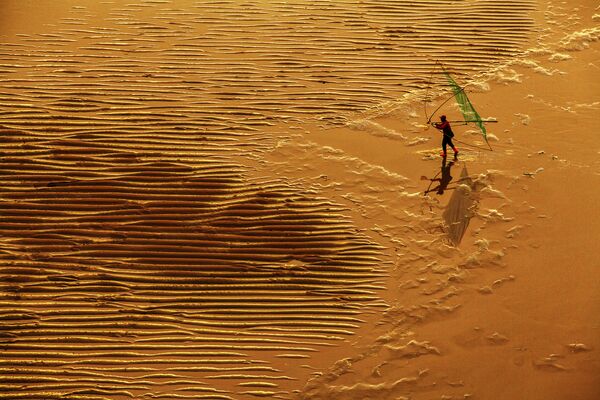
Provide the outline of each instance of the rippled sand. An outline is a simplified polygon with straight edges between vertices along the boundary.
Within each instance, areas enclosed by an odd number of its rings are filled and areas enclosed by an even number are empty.
[[[598,115],[600,11],[590,0],[576,5],[541,1],[237,1],[137,0],[36,2],[5,0],[0,4],[0,132],[2,136],[2,189],[0,203],[2,357],[0,361],[0,398],[13,399],[294,399],[594,399],[600,396],[600,285],[596,252],[600,215],[594,205],[600,181],[595,119]],[[464,85],[481,116],[499,121],[488,125],[491,152],[474,126],[454,125],[460,156],[448,169],[453,179],[443,194],[436,187],[440,175],[439,134],[425,124],[428,115],[449,96],[436,62],[440,61]],[[461,114],[450,101],[440,111],[456,119]]]

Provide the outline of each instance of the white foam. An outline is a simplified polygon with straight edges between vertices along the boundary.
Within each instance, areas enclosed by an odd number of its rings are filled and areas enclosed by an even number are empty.
[[[409,146],[414,146],[423,143],[427,142],[431,139],[430,138],[422,137],[416,137],[412,139],[406,144]]]
[[[529,115],[520,113],[516,113],[515,115],[520,118],[520,122],[524,125],[529,125],[531,122],[531,118]]]
[[[491,133],[488,132],[486,136],[489,142],[489,140],[492,140],[498,142],[500,140],[495,134]]]
[[[595,27],[593,28],[585,29],[581,31],[574,32],[566,36],[560,43],[562,49],[570,51],[583,50],[589,48],[590,43],[600,40],[600,27]]]
[[[404,140],[407,138],[400,133],[392,129],[386,127],[373,121],[366,119],[359,119],[357,120],[351,121],[346,125],[352,129],[366,132],[375,136],[383,137],[396,140]]]
[[[531,60],[518,60],[514,64],[530,68],[535,72],[543,75],[550,76],[557,74],[563,74],[565,73],[557,69],[550,69],[543,67],[535,61]],[[557,54],[556,52],[553,56]]]
[[[572,58],[573,57],[567,54],[561,53],[556,52],[558,53],[553,53],[548,59],[551,61],[556,62],[568,60]]]
[[[481,189],[480,193],[488,195],[488,197],[497,198],[507,199],[507,197],[499,190],[495,189],[490,186],[487,186],[482,189]]]
[[[494,71],[490,76],[490,80],[499,83],[507,84],[512,83],[521,83],[523,79],[521,79],[523,75],[510,68],[504,68]]]

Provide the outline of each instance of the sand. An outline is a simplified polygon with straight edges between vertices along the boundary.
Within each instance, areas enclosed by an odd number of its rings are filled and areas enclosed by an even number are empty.
[[[600,279],[596,254],[600,217],[595,200],[600,182],[595,118],[598,114],[600,10],[595,2],[511,1],[252,1],[132,0],[44,2],[5,0],[0,4],[0,119],[2,170],[0,205],[2,356],[0,360],[0,399],[417,399],[595,399],[600,397]],[[439,60],[462,86],[482,117],[498,121],[486,124],[491,152],[476,126],[453,123],[460,154],[447,171],[453,177],[443,194],[436,189],[441,174],[440,135],[426,120],[451,94],[437,64]],[[453,100],[432,117],[462,118]]]

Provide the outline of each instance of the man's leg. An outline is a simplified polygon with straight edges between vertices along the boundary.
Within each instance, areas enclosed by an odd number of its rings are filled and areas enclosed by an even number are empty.
[[[452,138],[448,138],[448,143],[453,150],[455,154],[458,153],[458,150],[454,145],[451,139]]]

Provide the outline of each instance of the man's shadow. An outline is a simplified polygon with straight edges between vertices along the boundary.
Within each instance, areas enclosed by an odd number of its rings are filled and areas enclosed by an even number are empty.
[[[428,189],[424,192],[425,195],[431,192],[436,192],[436,194],[441,195],[443,194],[445,190],[450,190],[455,189],[455,187],[449,188],[448,187],[453,178],[451,174],[451,169],[457,160],[456,154],[453,159],[449,162],[447,162],[447,158],[443,156],[442,161],[441,170],[431,179],[424,176],[420,179],[426,180],[430,180],[430,185]],[[438,186],[431,188],[431,187],[434,182],[439,182]],[[437,177],[438,175],[442,175],[438,178]]]

